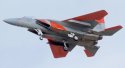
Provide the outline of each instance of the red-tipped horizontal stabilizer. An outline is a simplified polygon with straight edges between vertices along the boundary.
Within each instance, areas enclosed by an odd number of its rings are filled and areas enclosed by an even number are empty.
[[[92,57],[94,55],[92,53],[87,50],[84,50],[85,54],[86,52],[87,57]]]
[[[115,27],[108,28],[101,32],[100,31],[101,35],[110,36],[114,34],[118,31],[123,28],[121,25],[117,25],[119,26],[113,26]]]
[[[87,57],[91,57],[95,55],[99,48],[98,46],[93,46],[95,47],[85,47],[85,50],[84,51],[87,56]]]

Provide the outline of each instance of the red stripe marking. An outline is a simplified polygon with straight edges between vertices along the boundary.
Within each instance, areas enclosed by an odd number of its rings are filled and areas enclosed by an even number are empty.
[[[63,26],[55,22],[51,21],[51,27],[62,30],[66,30]]]
[[[105,22],[103,17],[102,19],[98,20],[96,20],[99,24],[103,24]]]

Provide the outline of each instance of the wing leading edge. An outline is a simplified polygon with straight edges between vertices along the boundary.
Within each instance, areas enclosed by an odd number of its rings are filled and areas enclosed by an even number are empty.
[[[101,22],[105,21],[102,19],[108,14],[105,10],[102,10],[95,12],[84,15],[72,18],[65,20],[64,21],[72,20],[83,21],[98,20],[96,21]]]
[[[104,21],[104,17],[108,14],[105,10],[102,10],[95,12],[84,15],[72,18],[65,20],[62,22],[67,22],[68,25],[68,22],[70,26],[71,24],[71,27],[73,23],[82,25],[84,26],[79,28],[82,28],[86,26],[88,26],[88,28],[90,28],[95,31],[99,31],[104,30],[105,26],[104,23],[105,25]],[[71,22],[72,23],[70,23],[70,22]],[[79,26],[78,25],[78,27],[79,27]]]
[[[87,28],[91,28],[93,30],[94,34],[105,36],[110,36],[117,32],[118,31],[122,28],[122,26],[118,26],[112,27],[107,29],[103,28],[104,22],[104,18],[108,13],[104,10],[100,10],[102,11],[99,11],[88,14],[76,17],[65,20],[62,22],[67,22],[70,26],[74,25],[71,23],[80,24],[77,26],[76,24],[75,26],[80,28],[82,28],[78,26],[81,25],[87,26]],[[51,50],[54,57],[55,58],[67,57],[65,56],[69,53],[68,52],[72,50],[76,45],[73,45],[77,43],[77,42],[72,43],[74,42],[73,41],[69,39],[70,40],[66,41],[74,44],[70,44],[68,47],[71,49],[69,51],[65,51],[64,48],[64,43],[59,43],[57,42],[55,43],[56,40],[53,38],[50,39],[46,37],[47,38],[50,45]],[[97,45],[94,43],[98,41],[97,40],[87,39],[87,41],[85,40],[84,44],[80,44],[85,47],[85,50],[84,51],[88,57],[91,57],[95,55],[99,48],[98,46],[94,46]],[[56,28],[60,30],[56,32],[60,33],[59,32],[62,34],[63,33],[60,31],[68,31],[66,30],[61,26],[57,24],[53,23],[52,22],[52,27],[53,25],[55,29]],[[29,31],[34,33],[37,34],[35,31],[29,30]],[[86,30],[83,26],[82,27]],[[102,30],[97,30],[100,29]],[[64,33],[66,32],[63,32]]]

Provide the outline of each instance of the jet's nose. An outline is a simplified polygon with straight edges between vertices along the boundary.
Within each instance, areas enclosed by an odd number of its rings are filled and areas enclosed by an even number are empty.
[[[5,22],[12,25],[16,25],[17,23],[17,19],[15,18],[12,18],[3,20]]]

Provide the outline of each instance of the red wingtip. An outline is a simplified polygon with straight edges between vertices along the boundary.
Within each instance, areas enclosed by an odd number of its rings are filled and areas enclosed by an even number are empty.
[[[66,56],[68,52],[63,50],[63,47],[62,46],[50,45],[50,47],[52,51],[54,58],[57,58],[66,57]]]

